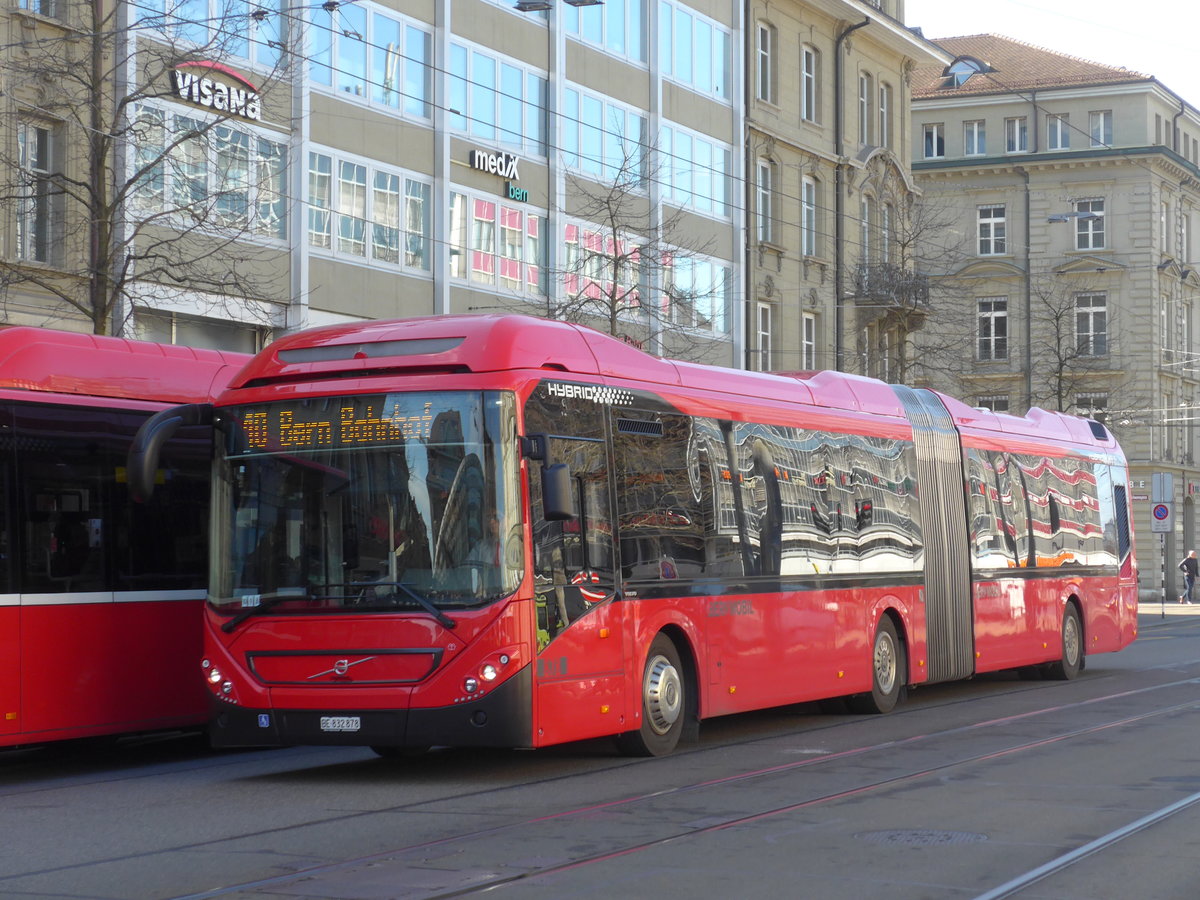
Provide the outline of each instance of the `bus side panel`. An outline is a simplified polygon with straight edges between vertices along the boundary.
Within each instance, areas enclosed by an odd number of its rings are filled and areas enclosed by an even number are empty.
[[[1061,610],[1057,609],[1058,598],[1054,590],[1047,590],[1047,582],[1027,579],[1019,573],[1013,577],[977,582],[974,586],[974,594],[976,670],[980,672],[998,671],[1006,668],[1046,661],[1052,634],[1056,648]]]
[[[23,727],[21,719],[22,714],[20,694],[21,651],[19,638],[21,618],[21,610],[14,597],[0,597],[0,744],[6,743],[5,736],[17,733]]]
[[[24,732],[63,737],[203,722],[207,708],[198,663],[202,651],[198,602],[117,604],[110,601],[97,603],[26,605],[23,610],[24,680],[23,688]]]

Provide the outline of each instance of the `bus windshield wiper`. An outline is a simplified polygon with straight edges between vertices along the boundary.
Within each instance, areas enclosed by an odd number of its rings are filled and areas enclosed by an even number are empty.
[[[279,593],[261,599],[257,605],[245,607],[219,627],[226,633],[231,633],[239,625],[250,617],[264,613],[280,603],[290,600],[301,600],[308,599],[305,594]]]
[[[427,598],[415,591],[405,583],[399,582],[388,582],[374,582],[352,583],[352,587],[360,587],[364,589],[375,589],[381,587],[387,587],[394,588],[418,604],[448,630],[453,630],[457,625],[457,621],[444,613]]]

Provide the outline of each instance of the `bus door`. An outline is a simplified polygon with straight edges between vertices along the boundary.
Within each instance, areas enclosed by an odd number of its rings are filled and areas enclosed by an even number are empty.
[[[614,562],[612,496],[608,450],[604,439],[542,435],[542,461],[530,463],[530,476],[537,621],[538,659],[535,669],[536,744],[576,740],[623,731],[620,721],[624,703],[622,604],[617,600]],[[569,499],[570,516],[562,519],[547,511],[541,473],[561,478],[552,493]]]
[[[13,536],[10,530],[10,516],[15,497],[13,480],[13,457],[15,441],[10,413],[6,408],[0,411],[0,735],[16,733],[21,730],[20,666],[21,662],[20,632],[21,616],[20,596],[13,583]]]

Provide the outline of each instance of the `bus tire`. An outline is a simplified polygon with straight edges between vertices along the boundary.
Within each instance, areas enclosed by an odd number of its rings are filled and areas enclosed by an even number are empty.
[[[1084,667],[1084,638],[1078,611],[1073,603],[1068,603],[1064,611],[1061,629],[1061,659],[1047,666],[1047,673],[1050,678],[1058,680],[1073,680]]]
[[[679,653],[673,641],[661,632],[653,640],[648,651],[641,682],[641,727],[617,736],[617,745],[621,753],[628,756],[666,756],[674,750],[683,731],[689,707],[684,673]]]
[[[874,714],[884,714],[892,711],[902,698],[904,690],[907,670],[906,651],[897,634],[895,626],[890,617],[885,615],[881,619],[874,636],[871,656],[872,692],[854,696],[850,700],[851,710],[857,713]]]

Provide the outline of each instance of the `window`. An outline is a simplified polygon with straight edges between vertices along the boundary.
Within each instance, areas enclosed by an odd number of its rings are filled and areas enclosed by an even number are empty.
[[[1113,119],[1111,110],[1102,110],[1089,112],[1089,123],[1090,143],[1092,147],[1107,147],[1111,145],[1113,140]]]
[[[871,230],[871,223],[873,212],[873,205],[872,198],[864,195],[860,201],[860,253],[859,262],[864,268],[872,263]]]
[[[871,75],[864,73],[859,74],[859,96],[858,100],[859,114],[859,132],[861,145],[869,145],[873,143],[871,130],[874,122],[874,116],[872,104],[874,94],[873,79]]]
[[[310,246],[332,252],[336,256],[427,272],[431,269],[431,184],[403,172],[374,167],[364,163],[336,158],[326,153],[310,152],[308,187],[308,238]]]
[[[1056,115],[1047,115],[1047,150],[1065,150],[1070,148],[1070,133],[1069,118],[1068,114]]]
[[[474,196],[451,189],[448,226],[451,279],[470,281],[478,285],[497,286],[512,294],[537,295],[541,293],[544,274],[544,242],[540,239],[546,216],[522,208],[510,207],[487,196]]]
[[[976,155],[982,155],[986,153],[985,123],[983,119],[964,122],[964,154],[969,156]]]
[[[769,243],[775,241],[774,208],[774,174],[773,165],[770,160],[760,159],[758,162],[757,225],[758,241]]]
[[[731,34],[727,28],[683,5],[676,5],[675,0],[658,0],[659,20],[659,64],[663,75],[702,94],[727,101],[731,99]],[[773,44],[770,48],[774,57],[776,49]]]
[[[1006,207],[1001,205],[978,206],[978,251],[980,256],[1001,255],[1007,253],[1006,242]]]
[[[945,144],[943,124],[926,124],[924,128],[924,155],[925,159],[940,158],[945,157]]]
[[[891,263],[892,250],[893,206],[889,203],[885,203],[880,210],[879,235],[880,251],[880,261],[884,264]]]
[[[817,184],[815,180],[806,176],[802,181],[801,214],[801,251],[803,255],[809,257],[817,255],[818,245],[817,216]]]
[[[772,367],[771,355],[772,310],[770,304],[757,304],[757,339],[758,361],[757,370],[762,371],[770,371]]]
[[[646,184],[648,160],[644,144],[647,126],[645,117],[638,112],[618,105],[598,95],[587,94],[574,87],[566,87],[563,91],[563,111],[559,132],[565,165],[585,173],[607,179],[619,179],[623,183],[641,188]],[[712,174],[710,165],[703,174]]]
[[[20,172],[20,184],[17,205],[17,255],[23,259],[44,262],[51,261],[52,248],[57,244],[54,233],[58,226],[57,211],[61,191],[55,189],[51,180],[57,148],[56,136],[49,126],[26,121],[18,124],[18,148]]]
[[[1180,231],[1179,254],[1181,262],[1190,262],[1192,258],[1190,244],[1190,214],[1184,212],[1180,217],[1179,224]]]
[[[1160,238],[1160,253],[1165,254],[1170,253],[1170,206],[1168,201],[1160,201],[1160,220],[1159,224]]]
[[[1010,397],[1007,395],[983,395],[978,397],[975,405],[979,408],[994,412],[1005,413],[1009,412],[1010,408]]]
[[[1076,326],[1076,349],[1081,356],[1106,356],[1108,351],[1106,294],[1101,292],[1077,294],[1075,300]]]
[[[540,72],[529,69],[513,61],[494,57],[488,52],[453,43],[449,47],[447,83],[448,124],[450,128],[490,142],[495,142],[541,156],[546,154],[546,79]]]
[[[891,86],[881,82],[879,90],[879,130],[878,141],[881,147],[889,148],[893,147],[892,124],[892,116],[893,96]]]
[[[646,21],[645,0],[608,0],[603,4],[580,8],[563,4],[563,26],[566,33],[580,40],[600,47],[610,54],[642,62],[647,61]],[[501,4],[511,8],[510,2]]]
[[[708,137],[685,131],[677,126],[663,124],[660,147],[665,162],[661,174],[663,182],[663,198],[675,204],[712,217],[728,218],[730,214],[730,174],[732,162],[732,147],[714,143]]]
[[[714,334],[728,334],[728,308],[733,268],[716,260],[696,256],[674,257],[664,273],[665,300],[670,321],[680,326]]]
[[[818,122],[820,112],[819,107],[820,97],[819,93],[820,81],[819,69],[820,61],[819,53],[815,48],[806,45],[801,47],[801,107],[800,112],[802,120],[814,123]]]
[[[758,27],[757,70],[756,82],[758,99],[773,104],[777,102],[776,95],[776,75],[774,66],[776,34],[775,27],[761,22]]]
[[[432,36],[421,24],[404,20],[391,11],[342,3],[332,14],[314,10],[315,26],[312,30],[314,45],[309,71],[311,80],[334,90],[340,98],[383,109],[390,109],[420,119],[430,119],[432,96]],[[336,27],[329,27],[329,15],[336,16]]]
[[[208,51],[210,55],[239,57],[265,68],[272,68],[281,64],[283,47],[289,38],[287,24],[289,14],[285,5],[277,0],[251,4],[241,0],[144,0],[133,5],[139,28],[153,29]],[[318,10],[311,20],[317,34],[317,45],[329,46],[333,33],[329,26],[329,15]],[[54,0],[42,0],[41,5],[59,6]],[[328,69],[328,56],[323,60]]]
[[[1000,361],[1008,359],[1008,321],[1007,298],[1001,297],[988,297],[977,300],[977,356],[980,361]]]
[[[216,124],[185,115],[171,115],[157,107],[142,105],[137,109],[133,127],[135,163],[144,174],[139,180],[133,206],[138,212],[152,215],[168,213],[200,223],[242,230],[245,234],[281,240],[287,239],[288,192],[287,187],[287,146],[252,131],[233,127],[231,119]]]
[[[802,353],[801,366],[802,370],[808,371],[817,370],[816,351],[816,318],[814,314],[804,313],[802,319]]]
[[[1022,116],[1005,119],[1005,148],[1007,153],[1023,153],[1028,152],[1028,131],[1027,118]]]
[[[19,8],[31,11],[47,17],[56,17],[58,5],[56,0],[20,0]]]
[[[1101,198],[1075,201],[1075,212],[1083,214],[1076,218],[1076,250],[1090,250],[1103,249],[1105,245],[1105,201]]]

